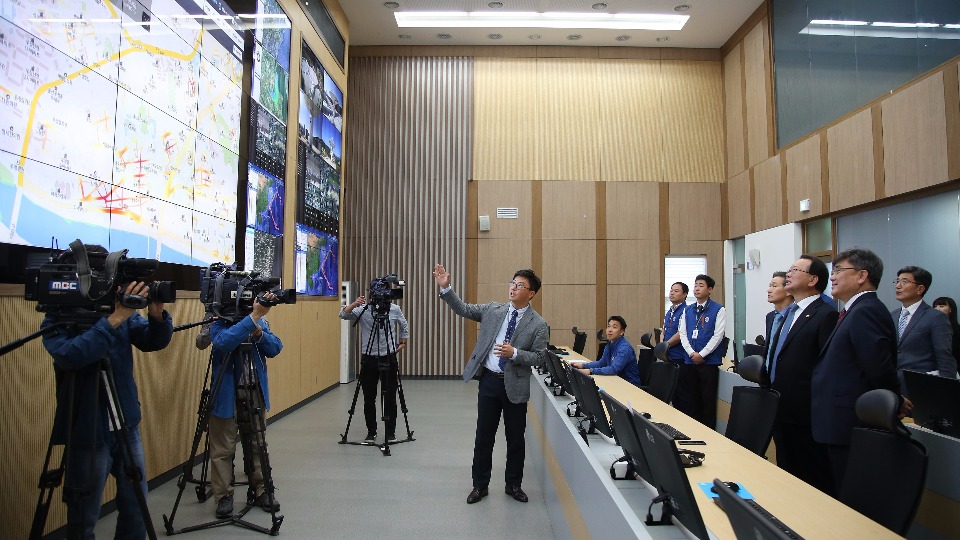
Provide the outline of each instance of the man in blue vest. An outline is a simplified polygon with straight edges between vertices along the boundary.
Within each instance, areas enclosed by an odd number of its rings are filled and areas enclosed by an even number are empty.
[[[687,306],[681,319],[678,332],[684,350],[689,357],[680,367],[677,392],[681,399],[675,399],[675,407],[714,430],[716,422],[717,388],[723,352],[720,345],[725,335],[725,307],[709,298],[716,283],[710,276],[701,274],[696,277],[694,287],[695,304]]]

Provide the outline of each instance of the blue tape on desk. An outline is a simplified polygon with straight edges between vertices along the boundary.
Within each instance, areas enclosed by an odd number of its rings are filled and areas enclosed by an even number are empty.
[[[698,485],[705,494],[710,498],[719,498],[718,494],[710,490],[713,488],[713,482],[698,482]],[[738,483],[740,489],[736,493],[743,499],[751,500],[755,498],[743,485]]]

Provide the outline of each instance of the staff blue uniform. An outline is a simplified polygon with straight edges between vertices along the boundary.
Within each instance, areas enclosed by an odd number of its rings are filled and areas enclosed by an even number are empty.
[[[685,312],[685,303],[670,307],[664,314],[663,331],[662,341],[667,342],[678,333],[681,318]],[[668,349],[667,358],[671,361],[678,364],[688,363],[690,360],[682,346],[673,346]]]
[[[617,375],[638,387],[642,384],[637,360],[634,348],[627,340],[624,335],[606,346],[600,359],[596,361],[582,364],[581,369],[590,369],[592,375]]]

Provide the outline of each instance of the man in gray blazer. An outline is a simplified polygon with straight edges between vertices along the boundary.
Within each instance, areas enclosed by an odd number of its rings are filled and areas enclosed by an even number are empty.
[[[509,284],[509,303],[465,304],[452,289],[450,275],[442,265],[436,264],[434,271],[435,280],[441,289],[440,297],[457,315],[481,323],[476,345],[463,371],[464,382],[474,379],[479,380],[477,421],[472,469],[473,488],[467,499],[468,504],[476,503],[488,495],[488,487],[491,476],[493,449],[501,415],[503,416],[507,446],[507,456],[505,472],[505,493],[520,502],[528,502],[528,497],[521,488],[525,454],[525,433],[527,405],[530,395],[531,367],[544,363],[548,341],[548,330],[545,320],[530,306],[530,302],[540,289],[541,281],[532,270],[517,270]]]
[[[932,372],[944,377],[956,378],[957,374],[956,360],[952,353],[952,331],[948,317],[944,313],[932,308],[922,299],[932,283],[931,272],[916,266],[906,266],[898,271],[897,278],[894,283],[897,300],[903,304],[901,308],[891,311],[894,324],[897,328],[898,340],[897,372],[900,382],[901,393],[906,396],[907,391],[902,370],[906,369],[923,372]]]

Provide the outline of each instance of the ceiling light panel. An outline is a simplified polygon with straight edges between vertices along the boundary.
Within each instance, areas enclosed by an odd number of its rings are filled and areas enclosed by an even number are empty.
[[[398,27],[459,28],[541,28],[586,29],[649,30],[673,31],[681,30],[689,18],[689,15],[663,14],[590,13],[554,12],[541,13],[531,12],[497,12],[394,12]]]

